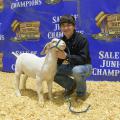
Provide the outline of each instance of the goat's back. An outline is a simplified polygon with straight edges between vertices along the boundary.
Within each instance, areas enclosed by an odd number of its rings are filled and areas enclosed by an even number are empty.
[[[37,57],[36,55],[28,53],[23,53],[19,55],[16,61],[15,68],[15,72],[19,72],[27,74],[28,76],[35,77],[37,72],[40,70],[44,62],[45,58],[46,57]]]

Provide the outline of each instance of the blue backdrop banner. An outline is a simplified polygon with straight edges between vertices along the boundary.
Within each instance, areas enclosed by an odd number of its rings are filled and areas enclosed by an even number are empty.
[[[97,1],[95,0],[86,0],[82,1],[78,0],[0,0],[0,70],[7,72],[14,72],[14,66],[16,58],[11,54],[13,51],[19,54],[26,52],[35,54],[40,57],[40,52],[43,48],[45,44],[53,38],[59,38],[63,35],[60,31],[59,24],[59,20],[62,15],[66,14],[70,14],[74,16],[76,21],[76,30],[84,35],[88,39],[90,46],[90,52],[92,60],[93,70],[91,77],[88,78],[88,80],[101,80],[120,81],[120,23],[120,1],[110,0],[109,2],[106,0]]]

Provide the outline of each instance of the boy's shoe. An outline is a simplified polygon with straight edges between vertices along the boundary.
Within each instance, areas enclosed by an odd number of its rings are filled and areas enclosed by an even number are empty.
[[[76,99],[76,102],[78,102],[82,100],[83,101],[84,101],[88,98],[90,94],[88,93],[78,96],[77,94],[75,101]]]

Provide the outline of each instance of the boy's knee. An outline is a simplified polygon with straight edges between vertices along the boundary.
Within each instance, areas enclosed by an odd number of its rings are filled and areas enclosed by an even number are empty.
[[[72,69],[73,75],[74,76],[81,77],[79,76],[84,76],[85,73],[82,67],[79,67],[77,66]]]

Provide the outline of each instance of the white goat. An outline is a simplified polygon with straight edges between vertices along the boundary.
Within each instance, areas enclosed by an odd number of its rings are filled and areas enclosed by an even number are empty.
[[[56,51],[61,50],[63,51],[64,50],[66,46],[64,41],[56,38],[55,37],[52,41],[46,44],[42,52],[42,54],[46,54],[46,56],[44,57],[37,57],[36,55],[29,53],[23,53],[19,55],[18,55],[14,52],[11,53],[17,57],[17,58],[15,66],[15,84],[16,94],[17,96],[21,96],[20,89],[19,90],[20,78],[21,74],[24,74],[25,78],[24,76],[23,82],[24,81],[22,85],[24,90],[26,86],[26,79],[29,77],[36,78],[36,83],[37,93],[39,98],[39,102],[42,104],[44,104],[43,91],[42,84],[43,80],[46,80],[48,88],[48,91],[49,99],[52,99],[52,83],[54,79],[55,73],[56,75],[57,65],[57,59]]]

